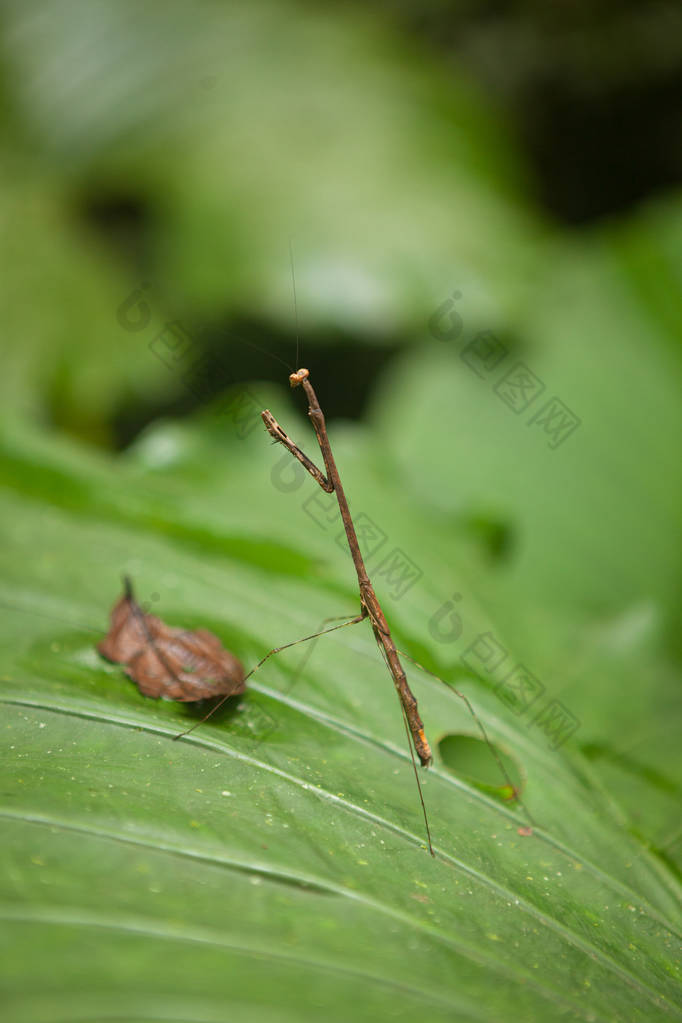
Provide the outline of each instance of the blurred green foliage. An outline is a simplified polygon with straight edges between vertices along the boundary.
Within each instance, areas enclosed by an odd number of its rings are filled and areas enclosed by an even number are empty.
[[[153,284],[161,320],[181,318],[192,333],[254,320],[266,348],[268,331],[295,331],[287,239],[294,237],[301,328],[308,352],[317,333],[337,332],[360,343],[383,344],[418,335],[453,276],[472,292],[475,279],[486,280],[487,302],[504,311],[526,288],[511,264],[538,233],[538,222],[522,200],[524,174],[495,117],[469,84],[458,83],[384,31],[368,13],[309,11],[277,2],[248,10],[213,3],[164,5],[162,19],[155,4],[100,4],[67,3],[8,6],[5,45],[15,112],[9,132],[15,155],[5,173],[5,261],[20,278],[3,288],[3,318],[12,325],[2,404],[44,411],[61,425],[100,436],[123,401],[154,402],[183,392],[179,374],[173,380],[138,338],[124,335],[115,320],[117,305],[143,281]],[[239,360],[245,348],[223,340],[220,349],[228,361]]]
[[[671,935],[681,853],[678,818],[682,475],[682,194],[671,189],[619,217],[577,230],[561,228],[539,207],[541,190],[504,116],[457,62],[448,66],[423,41],[446,14],[427,4],[419,36],[400,29],[410,5],[328,7],[272,0],[259,4],[4,1],[1,62],[6,157],[0,174],[2,371],[0,375],[3,701],[13,750],[3,769],[7,864],[4,919],[21,931],[3,975],[16,1019],[101,1018],[124,977],[130,994],[121,1018],[223,1019],[226,1004],[245,1019],[344,1017],[336,980],[346,970],[359,1019],[413,1017],[426,998],[431,1019],[650,1018],[673,998]],[[269,662],[243,706],[197,734],[192,747],[167,744],[185,715],[181,708],[144,702],[118,671],[100,664],[91,648],[126,570],[174,624],[208,625],[249,665],[273,645],[313,631],[322,617],[357,609],[351,565],[314,493],[260,431],[256,411],[267,405],[314,458],[313,433],[282,387],[300,346],[323,405],[353,511],[368,516],[419,570],[416,582],[402,597],[375,580],[400,643],[427,667],[465,687],[496,743],[516,765],[538,828],[537,843],[516,842],[523,818],[441,755],[425,789],[442,860],[434,866],[419,847],[420,826],[392,690],[368,634],[336,633],[299,677],[291,660]],[[505,704],[492,673],[475,677],[460,660],[467,642],[490,633],[578,722],[563,749],[551,753],[540,728]],[[445,752],[479,736],[463,705],[415,672],[427,727]],[[571,435],[554,436],[536,412],[558,400],[575,420]],[[527,409],[505,375],[521,362],[538,393]],[[54,964],[41,988],[23,972],[36,947]],[[265,718],[277,724],[254,753],[251,736]],[[277,978],[268,1004],[258,954]],[[289,239],[294,247],[298,310],[292,300]],[[162,976],[179,977],[190,946],[185,992]],[[77,964],[91,952],[92,984]],[[459,635],[437,632],[456,615]],[[205,792],[202,771],[222,779]],[[563,876],[555,889],[534,882]]]

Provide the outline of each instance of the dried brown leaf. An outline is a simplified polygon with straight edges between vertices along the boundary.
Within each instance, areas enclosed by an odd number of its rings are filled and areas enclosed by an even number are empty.
[[[124,665],[126,672],[145,696],[191,702],[222,695],[237,695],[245,690],[243,667],[237,658],[223,647],[218,638],[206,629],[187,630],[168,626],[158,617],[145,613],[135,600],[130,581],[126,579],[124,593],[111,610],[109,633],[97,646],[99,653],[107,659]]]

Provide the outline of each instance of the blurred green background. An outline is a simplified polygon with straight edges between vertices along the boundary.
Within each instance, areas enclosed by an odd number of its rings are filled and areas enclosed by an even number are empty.
[[[427,1003],[431,1019],[647,1019],[671,1008],[668,934],[682,854],[679,820],[680,640],[682,497],[682,155],[679,102],[682,79],[682,12],[677,4],[383,3],[357,4],[2,0],[1,72],[3,157],[0,173],[2,367],[0,371],[3,710],[12,743],[4,755],[7,953],[3,978],[15,1020],[110,1018],[120,984],[129,992],[121,1019],[295,1019],[344,1017],[342,973],[361,1002],[357,1018],[410,1018]],[[422,678],[418,696],[438,757],[426,786],[436,844],[450,864],[435,882],[426,856],[394,696],[369,636],[335,635],[298,669],[301,653],[259,674],[242,710],[206,728],[172,768],[166,740],[187,722],[185,709],[147,702],[91,652],[125,570],[169,622],[210,627],[250,666],[270,647],[312,632],[326,615],[356,612],[353,572],[329,506],[268,441],[257,415],[266,406],[316,460],[301,395],[286,386],[295,363],[310,367],[354,513],[371,529],[369,566],[399,642],[429,668],[464,687],[499,747],[514,760],[545,848],[495,848],[495,822],[528,823],[452,752],[458,736],[480,736],[465,711]],[[471,643],[485,633],[534,679],[539,701],[526,712],[490,665],[472,665]],[[590,876],[558,896],[525,888],[559,851]],[[293,780],[309,777],[321,792],[348,800],[342,838]],[[453,866],[484,885],[466,918],[451,901]],[[237,776],[204,799],[198,773],[227,757]],[[568,729],[557,750],[536,712],[558,700]],[[528,927],[499,910],[499,886],[531,907]],[[167,872],[172,899],[158,912],[145,877]],[[361,815],[377,813],[397,844],[382,861],[375,831]],[[56,771],[47,721],[74,746]],[[273,973],[273,1003],[265,999],[259,955]],[[191,881],[171,850],[205,873]],[[210,916],[222,901],[237,931]],[[36,986],[36,952],[53,964]],[[226,819],[224,789],[238,794]],[[80,965],[92,948],[92,974]]]

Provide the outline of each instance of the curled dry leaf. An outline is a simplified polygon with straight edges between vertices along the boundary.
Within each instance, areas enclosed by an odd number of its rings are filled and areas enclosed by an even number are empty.
[[[236,657],[226,650],[214,634],[205,629],[187,630],[168,626],[158,617],[145,613],[135,600],[130,580],[124,579],[124,594],[112,608],[109,633],[97,646],[99,653],[107,659],[124,665],[126,672],[145,696],[189,702],[218,696],[237,695],[245,690],[243,666]]]

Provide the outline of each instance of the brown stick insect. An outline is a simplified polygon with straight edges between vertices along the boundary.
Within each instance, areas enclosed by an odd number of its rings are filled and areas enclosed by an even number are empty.
[[[322,472],[288,436],[268,409],[260,413],[266,428],[275,441],[284,445],[318,483],[325,492],[336,495],[352,558],[357,574],[361,605],[360,613],[338,625],[322,631],[326,633],[369,618],[377,642],[392,676],[401,704],[411,743],[423,767],[432,762],[432,754],[419,713],[416,699],[411,691],[386,619],[366,569],[348,504],[331,448],[326,428],[325,418],[309,379],[309,370],[302,368],[289,375],[291,388],[302,385],[308,400],[308,414],[314,427],[327,475]],[[316,638],[323,633],[319,632],[304,638],[270,650],[245,677],[244,682],[271,656],[299,643]],[[429,852],[434,855],[427,816],[420,783],[415,769],[415,775],[426,828]],[[176,737],[178,739],[186,735],[217,711],[227,697],[227,694],[202,720]]]
[[[369,618],[377,643],[382,651],[398,693],[415,750],[423,767],[432,762],[432,753],[425,735],[416,700],[411,691],[387,622],[367,572],[345,494],[332,452],[326,428],[325,418],[310,380],[308,369],[299,369],[288,377],[292,388],[302,385],[308,400],[308,413],[317,437],[327,476],[314,464],[286,434],[268,409],[261,414],[266,428],[274,440],[284,445],[304,467],[326,493],[335,493],[357,576],[360,593],[361,613],[349,621],[348,625]]]
[[[325,492],[336,496],[359,586],[361,608],[359,614],[346,620],[341,624],[270,650],[246,676],[245,681],[270,657],[286,649],[329,632],[369,619],[377,643],[391,674],[401,705],[410,744],[416,781],[425,824],[429,852],[434,855],[427,814],[413,752],[417,755],[422,766],[428,766],[432,760],[432,754],[419,713],[417,702],[410,688],[386,619],[366,569],[348,504],[331,448],[323,412],[309,378],[309,370],[302,368],[290,374],[289,379],[292,388],[302,386],[308,401],[308,413],[315,431],[326,471],[326,476],[289,437],[268,409],[260,413],[266,428],[275,441],[282,444],[303,466]],[[464,701],[512,791],[516,794],[506,769],[496,749],[490,741],[483,725],[466,696],[435,676]],[[206,721],[224,701],[225,697],[201,720]],[[195,725],[175,738],[180,738],[194,729]]]
[[[419,713],[416,699],[411,691],[386,619],[367,572],[345,494],[331,448],[326,428],[325,418],[309,378],[309,369],[302,368],[288,376],[291,387],[303,386],[308,402],[308,413],[315,431],[326,471],[326,477],[321,471],[288,436],[268,409],[261,413],[266,428],[275,441],[284,445],[304,467],[326,493],[335,493],[358,580],[361,605],[360,613],[345,624],[355,624],[369,617],[375,638],[387,664],[400,700],[406,724],[415,750],[423,767],[432,762],[432,754]],[[420,783],[415,771],[420,800],[423,811],[429,851],[434,856],[427,815]]]

